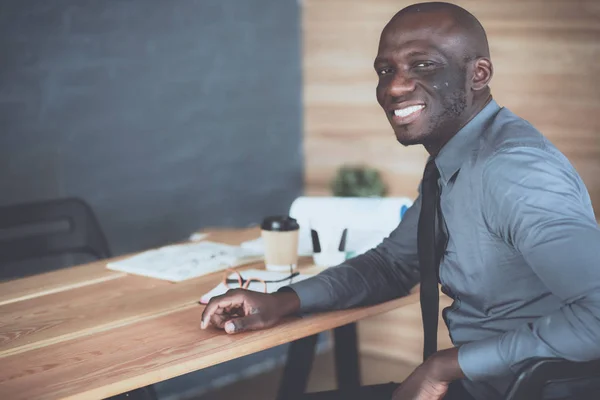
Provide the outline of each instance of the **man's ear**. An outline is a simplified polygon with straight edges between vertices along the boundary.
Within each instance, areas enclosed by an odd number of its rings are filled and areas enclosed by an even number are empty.
[[[473,66],[473,71],[471,83],[471,89],[475,91],[481,90],[487,87],[492,78],[493,74],[493,66],[491,60],[487,58],[482,57],[475,60]]]

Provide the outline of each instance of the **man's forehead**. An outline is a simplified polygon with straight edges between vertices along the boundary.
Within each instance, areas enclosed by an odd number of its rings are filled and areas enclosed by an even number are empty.
[[[455,15],[445,10],[435,10],[437,11],[417,12],[412,12],[404,14],[400,14],[393,17],[389,22],[384,29],[384,34],[387,31],[402,31],[405,33],[412,31],[417,31],[423,29],[428,29],[440,33],[449,32],[457,29],[460,25],[460,24]]]
[[[380,41],[378,54],[382,56],[389,52],[394,53],[405,50],[408,51],[419,51],[447,53],[460,52],[461,48],[465,41],[464,31],[458,26],[453,18],[443,14],[431,16],[432,12],[426,14],[413,16],[412,14],[393,20],[387,25],[382,33]]]
[[[437,54],[446,55],[445,46],[441,46],[437,43],[428,37],[424,38],[405,38],[408,40],[397,40],[381,41],[378,51],[378,57],[384,57],[390,55],[400,54],[404,56],[415,56]]]

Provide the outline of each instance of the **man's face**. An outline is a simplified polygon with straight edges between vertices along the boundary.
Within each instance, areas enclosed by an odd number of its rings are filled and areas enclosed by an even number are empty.
[[[435,141],[437,137],[457,132],[464,122],[462,118],[466,107],[471,102],[470,93],[466,88],[467,76],[464,47],[461,35],[452,32],[452,22],[446,18],[430,14],[404,16],[391,23],[382,34],[377,57],[374,66],[379,78],[377,89],[377,99],[394,130],[397,139],[402,145],[425,144]]]

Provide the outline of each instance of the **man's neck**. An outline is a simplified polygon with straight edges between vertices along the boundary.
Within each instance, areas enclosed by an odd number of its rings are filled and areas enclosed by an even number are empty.
[[[489,104],[489,102],[493,99],[490,92],[487,97],[473,105],[472,110],[474,110],[467,113],[468,117],[464,121],[460,123],[458,128],[447,132],[443,132],[441,135],[436,137],[432,142],[428,143],[424,143],[424,146],[427,151],[432,157],[436,157],[444,146],[466,125]]]

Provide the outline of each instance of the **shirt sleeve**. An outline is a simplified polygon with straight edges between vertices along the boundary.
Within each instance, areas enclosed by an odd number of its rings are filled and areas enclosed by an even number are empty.
[[[563,156],[547,149],[519,147],[501,151],[489,159],[483,171],[482,198],[486,221],[493,235],[497,235],[516,250],[553,295],[561,299],[562,308],[503,334],[462,345],[459,350],[459,363],[467,378],[476,381],[514,373],[529,359],[538,357],[561,358],[573,361],[585,361],[600,358],[600,230],[595,219],[588,193],[578,174]]]
[[[379,303],[408,294],[419,280],[418,267],[417,240],[417,228],[420,209],[420,195],[412,206],[407,210],[398,227],[376,247],[335,267],[331,267],[311,278],[299,282],[286,287],[294,290],[300,299],[301,313],[309,312],[340,309]]]

